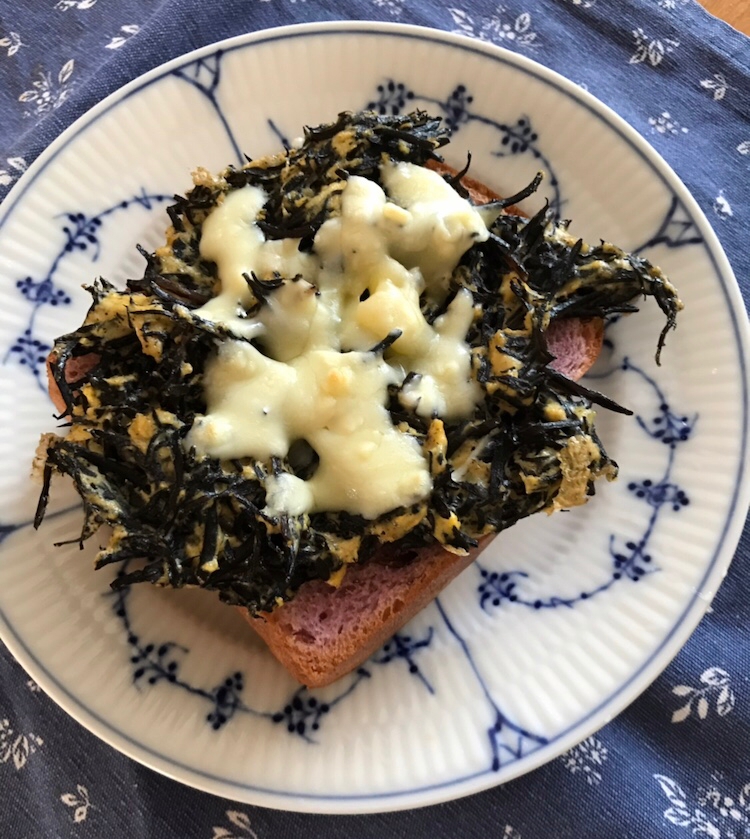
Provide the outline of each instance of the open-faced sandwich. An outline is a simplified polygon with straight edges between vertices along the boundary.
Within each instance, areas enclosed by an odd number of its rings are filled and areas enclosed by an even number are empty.
[[[81,328],[57,339],[49,359],[51,393],[70,427],[65,435],[44,438],[45,483],[36,519],[42,521],[52,473],[70,475],[84,504],[83,542],[105,524],[111,528],[96,567],[129,561],[112,585],[201,586],[243,610],[251,625],[298,681],[320,687],[351,671],[447,585],[494,535],[531,513],[569,508],[587,502],[599,477],[614,478],[618,469],[595,434],[593,404],[624,410],[577,382],[599,354],[606,317],[634,311],[637,298],[651,295],[667,317],[658,348],[682,304],[659,268],[610,244],[585,245],[545,208],[528,219],[512,206],[534,192],[539,180],[505,200],[442,163],[438,153],[450,134],[438,121],[419,111],[401,117],[343,112],[335,123],[307,129],[301,146],[218,174],[197,170],[193,189],[172,206],[166,244],[146,259],[145,274],[120,291],[101,278],[90,290],[94,301]]]

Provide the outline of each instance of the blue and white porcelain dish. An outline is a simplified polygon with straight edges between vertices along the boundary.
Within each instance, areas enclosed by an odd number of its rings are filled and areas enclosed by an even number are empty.
[[[747,508],[748,324],[732,271],[704,215],[674,173],[637,133],[585,91],[533,62],[485,43],[422,28],[374,23],[324,23],[259,32],[205,48],[156,69],[109,97],[66,131],[30,168],[0,208],[0,463],[0,636],[35,680],[74,718],[123,753],[186,784],[251,804],[315,812],[355,813],[414,807],[462,796],[509,780],[554,758],[608,721],[645,689],[678,651],[708,606],[730,563]],[[113,596],[106,571],[93,572],[96,537],[83,549],[52,544],[78,536],[81,519],[71,490],[60,482],[41,530],[30,528],[39,487],[28,475],[39,435],[55,426],[45,384],[44,361],[53,337],[79,324],[88,303],[81,286],[100,274],[117,283],[143,272],[136,243],[153,250],[163,237],[171,195],[189,189],[192,168],[218,169],[274,150],[304,126],[332,119],[341,110],[368,106],[392,113],[417,106],[443,116],[455,130],[446,160],[460,167],[471,150],[473,175],[507,195],[525,185],[539,168],[546,171],[544,194],[528,201],[532,211],[544,197],[590,242],[604,238],[648,256],[670,274],[687,305],[657,367],[653,356],[663,317],[653,303],[611,327],[594,386],[635,411],[634,418],[600,413],[600,435],[622,469],[617,483],[601,487],[591,503],[568,514],[532,518],[500,536],[460,578],[360,670],[323,691],[301,690],[269,655],[238,615],[206,593],[140,588]]]

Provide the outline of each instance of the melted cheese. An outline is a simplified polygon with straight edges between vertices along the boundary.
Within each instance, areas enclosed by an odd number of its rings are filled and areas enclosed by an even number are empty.
[[[245,187],[229,194],[204,222],[200,255],[216,263],[221,286],[220,292],[195,314],[221,324],[239,339],[224,341],[204,373],[207,414],[197,417],[186,442],[199,452],[223,459],[251,456],[260,460],[285,456],[294,442],[304,438],[321,458],[316,473],[307,481],[286,473],[266,479],[267,513],[299,513],[338,510],[375,518],[390,510],[425,499],[432,486],[428,463],[416,439],[394,428],[386,407],[389,385],[401,385],[412,372],[401,399],[421,416],[468,417],[482,394],[471,374],[471,356],[465,338],[475,314],[471,293],[463,288],[432,326],[419,309],[422,292],[437,301],[445,299],[451,274],[466,249],[489,235],[480,215],[435,172],[401,162],[380,167],[384,188],[369,180],[352,175],[341,193],[341,214],[324,222],[316,235],[311,253],[300,252],[298,239],[266,241],[255,221],[267,198],[259,188]],[[258,307],[244,275],[252,274],[263,280],[281,275],[285,281]],[[370,350],[396,330],[400,333],[385,355]]]

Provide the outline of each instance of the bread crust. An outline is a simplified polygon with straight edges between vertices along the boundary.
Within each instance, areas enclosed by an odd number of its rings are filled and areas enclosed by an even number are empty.
[[[469,176],[463,176],[460,180],[461,185],[468,191],[470,201],[476,205],[480,205],[499,200],[503,197],[483,183]],[[429,161],[425,166],[444,175],[454,177],[457,173],[456,169],[441,161]],[[506,211],[518,215],[526,216],[526,214],[516,206],[509,206]]]
[[[387,546],[368,562],[351,566],[339,588],[335,589],[322,581],[314,581],[304,584],[292,600],[268,614],[255,618],[245,609],[239,608],[254,630],[266,643],[273,654],[296,680],[312,688],[327,686],[358,667],[379,649],[402,627],[433,600],[454,579],[473,562],[490,538],[464,556],[453,555],[437,544],[419,550],[419,556],[405,565],[394,565],[391,561],[397,558],[393,546]],[[370,608],[361,610],[363,600]]]
[[[68,384],[73,384],[79,380],[95,366],[99,359],[96,354],[92,353],[70,359],[67,363],[65,369],[65,379]],[[58,385],[53,376],[52,367],[56,360],[56,355],[53,349],[49,354],[46,361],[48,385],[48,392],[53,403],[61,416],[66,410],[66,404]]]

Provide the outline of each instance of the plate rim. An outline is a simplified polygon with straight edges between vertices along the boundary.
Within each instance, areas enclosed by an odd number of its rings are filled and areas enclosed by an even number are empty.
[[[724,294],[734,328],[742,386],[741,399],[744,416],[737,471],[731,502],[713,554],[696,593],[641,667],[597,706],[542,747],[504,767],[500,772],[484,769],[460,778],[402,791],[346,795],[317,795],[276,790],[232,782],[159,754],[113,726],[64,687],[31,652],[6,619],[0,606],[0,637],[16,659],[63,711],[117,751],[156,771],[189,786],[233,800],[276,809],[316,813],[361,814],[397,810],[430,805],[476,793],[508,781],[548,763],[616,717],[650,685],[684,646],[715,596],[731,562],[745,522],[744,510],[750,501],[750,472],[746,463],[748,442],[748,370],[750,366],[750,329],[742,295],[728,259],[703,210],[675,172],[647,140],[611,108],[567,78],[529,58],[496,45],[448,31],[415,25],[374,21],[325,21],[268,28],[224,39],[176,57],[149,70],[106,96],[67,127],[36,159],[9,192],[0,207],[0,232],[27,191],[69,143],[121,102],[176,70],[208,55],[267,44],[277,40],[345,34],[410,38],[469,51],[511,66],[555,88],[607,124],[645,160],[651,170],[682,203],[700,232]],[[701,595],[706,586],[711,587],[707,598]]]

